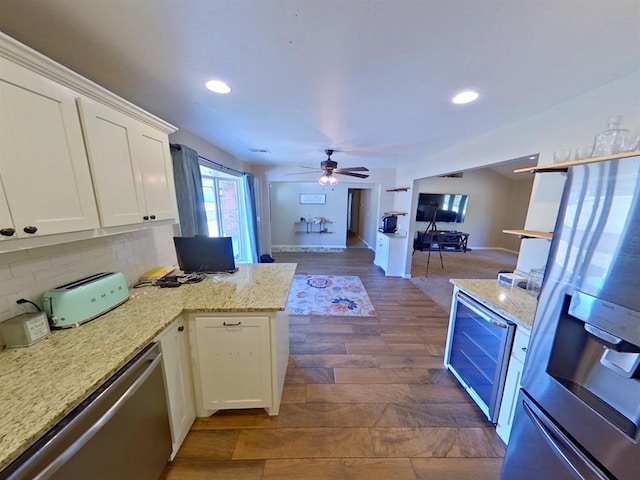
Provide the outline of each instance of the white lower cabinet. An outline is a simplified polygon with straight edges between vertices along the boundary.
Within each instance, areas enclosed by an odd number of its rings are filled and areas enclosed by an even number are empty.
[[[254,314],[191,314],[189,318],[189,326],[194,377],[196,412],[198,417],[206,417],[222,409],[265,408],[270,416],[278,414],[288,359],[288,317],[286,312],[263,312]]]
[[[181,316],[162,332],[156,340],[159,342],[163,357],[163,368],[169,411],[172,440],[172,447],[171,460],[175,456],[191,427],[196,417],[189,347],[189,339],[185,320]]]
[[[374,264],[381,267],[385,272],[385,276],[403,276],[401,259],[403,251],[402,246],[402,242],[406,242],[407,237],[399,236],[377,232],[376,245]]]
[[[515,413],[520,386],[523,368],[530,336],[530,331],[518,326],[514,339],[507,372],[501,405],[496,426],[496,431],[505,444],[508,444],[513,420]]]

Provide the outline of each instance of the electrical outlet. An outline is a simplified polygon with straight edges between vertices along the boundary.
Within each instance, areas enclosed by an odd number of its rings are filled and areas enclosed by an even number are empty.
[[[34,309],[32,305],[28,303],[18,303],[17,301],[22,298],[25,298],[23,294],[14,294],[9,298],[9,302],[12,308],[12,313],[15,313],[15,315],[19,315],[23,313],[32,312]]]
[[[10,311],[12,316],[16,316],[29,311],[28,308],[29,304],[17,304],[17,300],[24,297],[23,295],[18,293],[19,294],[14,294],[7,297],[8,307],[9,305]]]
[[[33,310],[31,309],[33,308],[30,304],[26,303],[21,303],[23,304],[17,304],[18,308],[21,313],[26,313]]]

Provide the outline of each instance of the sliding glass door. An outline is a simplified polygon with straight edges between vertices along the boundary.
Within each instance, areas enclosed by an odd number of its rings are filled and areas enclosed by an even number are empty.
[[[241,178],[230,175],[202,165],[200,167],[207,219],[209,232],[209,236],[215,237],[228,236],[232,238],[236,262],[247,262],[249,257],[248,250],[245,239],[247,238],[246,230],[247,228],[243,202],[243,186]]]

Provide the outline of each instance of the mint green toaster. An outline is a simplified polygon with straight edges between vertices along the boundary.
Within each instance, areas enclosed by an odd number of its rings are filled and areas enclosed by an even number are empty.
[[[119,272],[104,273],[103,272],[60,286],[46,292],[43,297],[43,308],[47,315],[52,328],[68,328],[75,327],[94,319],[127,301],[129,297],[129,292],[126,280],[123,274]]]

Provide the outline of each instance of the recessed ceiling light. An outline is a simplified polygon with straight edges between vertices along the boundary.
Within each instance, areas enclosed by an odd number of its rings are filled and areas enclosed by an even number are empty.
[[[451,101],[455,104],[464,104],[472,102],[476,100],[480,96],[477,92],[472,90],[468,90],[459,93],[453,97]]]
[[[217,80],[210,80],[205,83],[206,88],[216,93],[221,94],[226,94],[230,93],[231,89],[227,84],[221,81]]]

